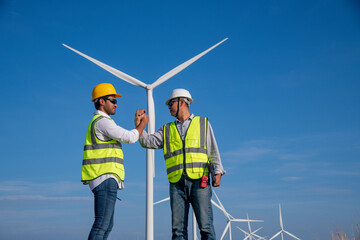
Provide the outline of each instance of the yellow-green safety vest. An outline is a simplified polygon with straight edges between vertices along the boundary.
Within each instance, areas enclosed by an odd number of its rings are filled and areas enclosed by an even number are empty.
[[[92,180],[104,174],[111,174],[115,175],[118,179],[123,181],[125,177],[124,165],[123,158],[123,153],[121,143],[115,140],[102,141],[96,137],[95,130],[95,124],[101,119],[105,117],[99,114],[94,116],[90,123],[88,127],[85,143],[83,157],[81,180],[84,184],[88,184]]]
[[[178,182],[184,172],[184,168],[187,176],[192,179],[198,179],[203,176],[205,170],[205,175],[208,175],[208,161],[206,140],[207,132],[207,118],[197,116],[192,119],[185,136],[184,141],[182,140],[177,128],[175,122],[169,123],[163,126],[163,135],[164,141],[163,151],[167,169],[167,174],[169,182],[174,183]]]

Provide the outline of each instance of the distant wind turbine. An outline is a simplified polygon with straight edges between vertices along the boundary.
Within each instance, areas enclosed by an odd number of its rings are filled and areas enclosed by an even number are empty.
[[[110,66],[107,65],[76,50],[64,44],[62,45],[64,46],[96,64],[97,65],[121,79],[131,84],[144,88],[146,91],[147,95],[149,122],[147,127],[149,133],[151,134],[155,132],[155,115],[153,95],[153,89],[177,74],[207,53],[228,39],[229,38],[225,38],[225,39],[187,61],[176,67],[160,77],[154,83],[150,84],[146,84],[139,80]],[[153,149],[147,149],[147,164],[146,177],[147,181],[146,190],[146,240],[153,240],[154,235],[153,232],[154,228],[153,223],[153,179],[155,174],[154,159],[155,154]]]
[[[279,210],[280,222],[281,230],[268,240],[271,240],[275,238],[280,234],[281,234],[281,239],[284,240],[284,236],[283,238],[284,233],[285,233],[290,236],[298,240],[301,240],[292,234],[284,230],[283,225],[282,215],[281,212],[281,206],[279,203]]]
[[[237,228],[245,234],[245,238],[242,240],[264,240],[267,238],[259,236],[255,234],[255,233],[261,229],[263,228],[261,227],[254,231],[253,232],[251,231],[248,232],[244,230],[237,226]]]
[[[249,232],[248,232],[244,230],[239,227],[236,227],[245,234],[245,238],[242,240],[258,240],[265,239],[265,238],[258,235],[255,233],[257,232],[261,229],[263,228],[261,227],[259,228],[254,231],[251,230],[250,220],[249,222],[248,220],[248,226]],[[249,221],[249,217],[247,213],[247,218]]]
[[[227,219],[227,223],[225,227],[224,231],[220,239],[221,240],[222,240],[227,232],[228,230],[229,232],[229,240],[232,240],[231,227],[231,222],[264,222],[261,220],[257,220],[241,219],[237,219],[230,215],[226,210],[222,204],[214,190],[213,191],[213,192],[218,202],[219,203],[217,203],[212,200],[211,199],[212,204],[221,210],[224,214]]]

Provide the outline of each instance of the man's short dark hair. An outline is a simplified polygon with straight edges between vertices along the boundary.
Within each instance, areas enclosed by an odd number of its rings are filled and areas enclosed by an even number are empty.
[[[99,102],[100,98],[96,99],[95,99],[94,103],[95,109],[99,110],[100,106],[100,100]]]
[[[105,95],[107,96],[100,97],[94,100],[94,103],[95,109],[99,110],[100,106],[101,106],[100,103],[100,99],[104,99],[105,100],[110,96],[112,95]]]

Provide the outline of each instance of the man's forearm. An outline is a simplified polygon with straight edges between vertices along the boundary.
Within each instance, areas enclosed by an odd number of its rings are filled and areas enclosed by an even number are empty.
[[[142,147],[150,149],[159,149],[163,148],[163,144],[162,129],[161,129],[156,132],[152,134],[150,134],[145,131],[143,131],[143,133],[141,137],[140,136],[139,141]]]
[[[148,122],[142,121],[141,121],[139,125],[135,128],[139,133],[139,136],[140,138],[143,132],[145,127],[146,127],[147,123]]]

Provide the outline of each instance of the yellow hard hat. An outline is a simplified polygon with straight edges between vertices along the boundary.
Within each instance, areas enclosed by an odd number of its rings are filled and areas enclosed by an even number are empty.
[[[122,97],[122,95],[116,93],[116,91],[113,85],[109,83],[102,83],[95,86],[92,92],[92,101],[94,102],[95,99],[105,96],[110,95],[114,95],[117,97]]]

